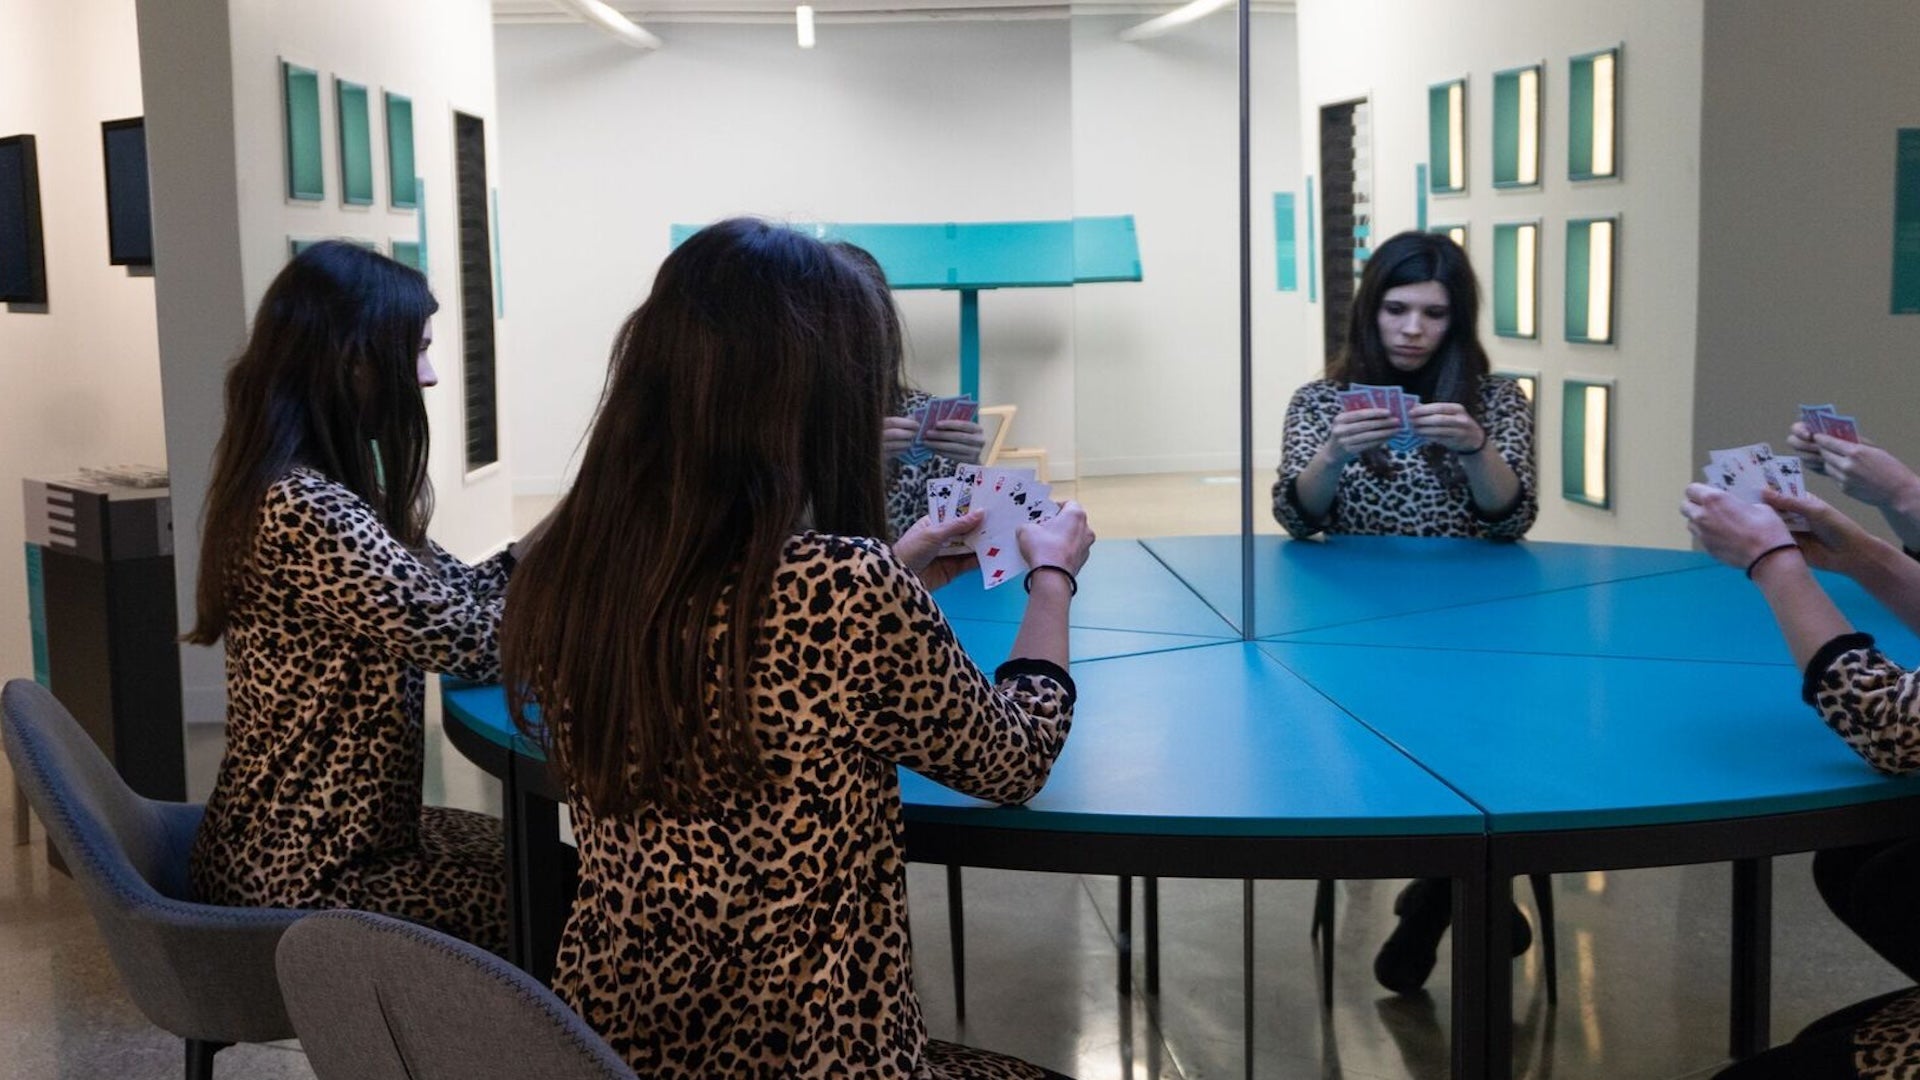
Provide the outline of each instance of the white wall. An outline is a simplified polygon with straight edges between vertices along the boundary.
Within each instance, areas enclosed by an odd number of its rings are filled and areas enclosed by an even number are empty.
[[[0,400],[7,402],[0,430],[0,634],[0,677],[31,674],[24,571],[21,478],[71,473],[77,466],[129,462],[164,463],[153,279],[109,264],[100,122],[142,115],[142,100],[133,0],[0,0],[0,136],[35,135],[49,299],[44,308],[0,305]]]
[[[1763,441],[1784,450],[1785,429],[1797,417],[1796,404],[1832,402],[1860,419],[1863,433],[1909,463],[1920,465],[1920,425],[1914,421],[1914,364],[1920,360],[1920,316],[1890,315],[1895,129],[1920,126],[1920,71],[1911,54],[1920,37],[1920,7],[1907,0],[1864,0],[1846,5],[1844,19],[1823,6],[1780,0],[1707,0],[1701,179],[1700,342],[1692,457],[1703,464],[1710,449]],[[1837,495],[1831,482],[1814,477],[1809,485],[1887,536],[1879,516]]]
[[[502,26],[497,29],[503,150],[514,197],[502,207],[509,342],[528,361],[506,384],[517,408],[515,486],[526,493],[560,490],[600,392],[614,329],[645,295],[669,244],[669,226],[746,213],[800,221],[903,222],[1059,219],[1073,215],[1067,22],[827,25],[814,51],[798,50],[789,26],[663,24],[664,50],[638,54],[581,25]],[[981,294],[983,400],[1021,404],[1014,439],[1059,450],[1073,446],[1073,289],[994,290]],[[952,292],[897,293],[911,337],[911,375],[931,391],[955,386],[959,302]]]
[[[379,93],[390,88],[414,99],[416,172],[426,180],[432,284],[443,305],[436,322],[435,359],[442,385],[427,395],[435,440],[429,471],[438,495],[432,535],[458,554],[475,558],[509,540],[512,501],[504,467],[466,477],[462,460],[460,323],[454,218],[451,111],[456,108],[488,120],[490,144],[495,140],[491,12],[486,0],[338,0],[322,5],[282,0],[139,0],[156,217],[156,248],[168,453],[173,481],[183,620],[191,613],[199,512],[222,415],[220,387],[227,364],[242,346],[251,312],[287,256],[288,236],[347,235],[385,240],[415,235],[415,215],[386,210],[385,128]],[[282,58],[322,72],[324,160],[328,199],[318,205],[286,200],[279,63]],[[374,156],[378,197],[373,208],[340,207],[333,75],[368,85],[375,101]],[[182,651],[189,719],[218,717],[224,698],[217,650]],[[503,388],[512,353],[502,344],[498,358]],[[498,150],[490,150],[491,181],[498,187]],[[503,419],[502,457],[513,452]]]
[[[1073,19],[1073,140],[1076,212],[1083,215],[1135,214],[1144,276],[1141,283],[1085,286],[1075,289],[1079,457],[1083,475],[1214,470],[1237,472],[1239,461],[1239,165],[1237,24],[1230,9],[1166,36],[1129,44],[1117,36],[1143,16],[1083,16]],[[1303,205],[1294,16],[1256,13],[1252,18],[1252,251],[1256,332],[1285,346],[1258,351],[1257,395],[1285,394],[1292,386],[1279,381],[1277,357],[1294,348],[1306,310],[1304,275],[1299,292],[1276,292],[1272,195],[1290,190]],[[1237,531],[1238,515],[1231,521],[1193,523],[1193,531]],[[1278,458],[1264,440],[1256,445]]]
[[[1465,75],[1468,79],[1468,193],[1431,199],[1429,221],[1470,224],[1469,248],[1483,287],[1482,335],[1496,368],[1526,369],[1543,375],[1536,451],[1543,495],[1533,538],[1684,547],[1689,539],[1674,509],[1682,487],[1695,472],[1693,366],[1701,227],[1700,186],[1702,0],[1617,0],[1610,4],[1548,4],[1530,0],[1300,0],[1301,132],[1309,173],[1317,173],[1317,111],[1321,105],[1365,96],[1373,102],[1376,233],[1382,237],[1415,225],[1415,166],[1427,157],[1427,92],[1429,85]],[[1621,76],[1622,179],[1574,185],[1566,179],[1569,57],[1624,43]],[[1620,214],[1616,346],[1571,345],[1562,338],[1565,222],[1574,216]],[[1616,378],[1613,433],[1614,509],[1604,512],[1560,498],[1560,389],[1565,376]],[[1491,185],[1492,75],[1496,70],[1545,62],[1541,189],[1523,192],[1495,191]],[[1490,289],[1493,223],[1541,219],[1539,340],[1527,342],[1492,336]],[[1318,374],[1318,308],[1305,329],[1311,348],[1299,351],[1296,383]],[[1262,403],[1261,442],[1278,445],[1285,395]]]

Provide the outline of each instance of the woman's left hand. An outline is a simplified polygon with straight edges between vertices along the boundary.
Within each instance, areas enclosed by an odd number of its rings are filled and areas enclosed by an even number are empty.
[[[928,427],[923,437],[924,444],[936,454],[958,462],[972,464],[979,462],[986,443],[985,429],[978,422],[950,419],[936,422]]]
[[[974,552],[959,548],[984,520],[984,511],[975,510],[943,523],[935,524],[929,516],[923,516],[893,543],[892,549],[896,557],[919,577],[930,592],[936,590],[979,565]]]
[[[1411,425],[1415,433],[1456,454],[1469,454],[1482,447],[1486,441],[1486,432],[1462,404],[1451,402],[1429,402],[1413,407],[1408,413]]]
[[[1687,521],[1689,530],[1716,560],[1744,570],[1760,554],[1776,546],[1794,543],[1794,539],[1777,512],[1765,504],[1749,504],[1723,491],[1702,483],[1692,483],[1686,489],[1680,512]]]

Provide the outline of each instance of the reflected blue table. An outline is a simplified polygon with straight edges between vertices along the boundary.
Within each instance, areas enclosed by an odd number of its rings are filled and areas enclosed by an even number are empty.
[[[1084,576],[1071,620],[1080,698],[1074,732],[1046,788],[1024,808],[986,805],[903,771],[909,858],[958,866],[1142,876],[1276,878],[1454,877],[1457,885],[1453,960],[1454,1076],[1510,1075],[1512,992],[1507,919],[1488,916],[1519,874],[1727,861],[1735,863],[1732,1051],[1741,1056],[1767,1044],[1771,855],[1908,834],[1920,806],[1920,780],[1888,780],[1871,772],[1798,701],[1798,676],[1751,585],[1696,553],[1583,545],[1363,538],[1301,543],[1261,537],[1256,562],[1256,642],[1238,641],[1240,543],[1236,536],[1100,544]],[[445,689],[449,738],[505,782],[514,859],[517,903],[567,902],[541,892],[538,845],[552,842],[552,786],[536,749],[515,743],[497,686]],[[988,668],[1006,656],[1024,597],[960,581],[939,597],[967,650]],[[1920,644],[1846,582],[1829,582],[1841,607],[1898,655],[1920,656]]]

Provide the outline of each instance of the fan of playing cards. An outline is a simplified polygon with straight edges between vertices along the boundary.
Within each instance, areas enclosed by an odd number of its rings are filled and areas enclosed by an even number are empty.
[[[1827,435],[1844,441],[1857,443],[1861,441],[1857,422],[1854,417],[1839,415],[1834,405],[1830,404],[1812,406],[1802,404],[1799,408],[1802,421],[1806,426],[1810,435]]]
[[[1710,453],[1710,462],[1703,470],[1707,483],[1751,504],[1761,504],[1763,491],[1770,490],[1796,497],[1805,495],[1801,458],[1793,455],[1775,456],[1769,444],[1759,443]],[[1782,511],[1781,518],[1791,531],[1807,531],[1810,526],[1801,514]]]
[[[910,418],[920,422],[912,443],[899,456],[904,463],[912,465],[922,464],[933,456],[933,451],[924,443],[928,432],[941,421],[950,420],[972,421],[978,416],[978,403],[968,394],[954,397],[935,398],[907,413]]]
[[[1409,411],[1422,403],[1420,395],[1408,393],[1398,386],[1381,386],[1362,384],[1351,384],[1349,388],[1338,392],[1337,397],[1342,413],[1372,408],[1385,409],[1397,420],[1398,430],[1387,444],[1390,449],[1406,452],[1419,448],[1426,440],[1412,430]]]
[[[1033,470],[991,468],[962,464],[952,477],[929,480],[927,486],[930,517],[937,525],[976,510],[984,511],[984,520],[966,544],[978,557],[985,587],[991,589],[1024,573],[1028,568],[1019,551],[1015,535],[1020,526],[1048,521],[1058,514],[1060,506],[1048,498],[1050,486],[1037,480]]]

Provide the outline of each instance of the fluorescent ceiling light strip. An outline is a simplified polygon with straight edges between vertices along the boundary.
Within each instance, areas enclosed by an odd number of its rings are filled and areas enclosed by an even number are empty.
[[[554,0],[561,6],[573,12],[586,21],[591,22],[631,47],[650,50],[662,47],[663,41],[638,25],[602,0]]]
[[[812,49],[816,44],[815,34],[814,11],[812,6],[803,4],[795,8],[797,40],[798,46],[803,49]]]
[[[1123,41],[1139,41],[1159,36],[1179,27],[1195,21],[1233,4],[1236,0],[1190,0],[1192,1],[1166,14],[1121,31],[1119,38]]]

